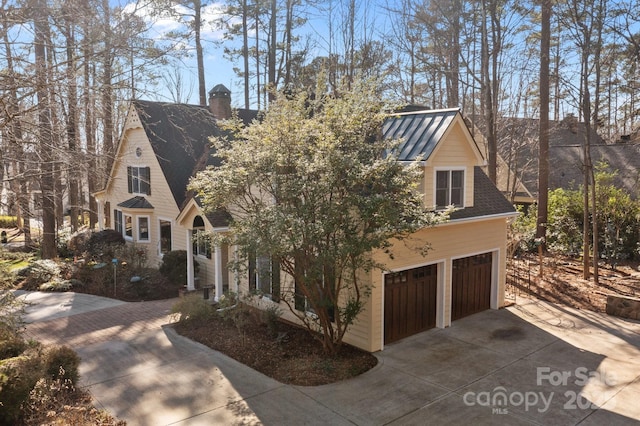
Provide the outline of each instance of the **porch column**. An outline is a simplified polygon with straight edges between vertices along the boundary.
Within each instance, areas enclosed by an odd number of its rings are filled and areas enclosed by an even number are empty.
[[[214,246],[215,270],[214,280],[215,288],[215,301],[219,300],[223,293],[223,282],[222,271],[223,267],[222,262],[222,252],[220,244],[216,243]]]
[[[192,230],[188,229],[186,231],[186,237],[187,245],[186,249],[187,253],[187,290],[191,291],[195,290],[195,278],[193,260]]]
[[[104,207],[102,201],[100,201],[96,200],[97,210],[97,214],[98,218],[97,221],[97,225],[98,231],[100,231],[104,230],[105,226],[104,225]]]

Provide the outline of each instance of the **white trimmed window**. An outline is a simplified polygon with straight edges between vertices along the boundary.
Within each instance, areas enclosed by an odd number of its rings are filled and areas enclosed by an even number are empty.
[[[133,218],[131,215],[125,214],[123,216],[124,236],[125,240],[132,241],[133,239]]]
[[[464,206],[464,170],[436,170],[436,178],[435,199],[436,209],[444,209],[449,206],[462,207]]]
[[[280,301],[280,264],[274,259],[267,255],[252,255],[249,259],[249,277],[250,289],[258,291],[263,295],[270,298],[274,301]]]
[[[120,233],[121,234],[123,234],[123,214],[121,210],[115,209],[114,210],[114,230]]]
[[[140,194],[151,195],[150,180],[150,167],[129,166],[127,167],[128,187],[128,192],[134,194]]]
[[[160,237],[159,248],[159,254],[164,255],[172,250],[172,225],[170,220],[159,219],[159,233]]]
[[[145,242],[149,242],[150,238],[149,227],[149,216],[138,216],[137,219],[138,241]]]

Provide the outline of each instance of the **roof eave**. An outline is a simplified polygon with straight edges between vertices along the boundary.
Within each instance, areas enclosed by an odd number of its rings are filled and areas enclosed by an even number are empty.
[[[436,225],[437,226],[444,226],[451,225],[464,222],[468,223],[477,222],[496,219],[505,218],[505,219],[517,217],[520,213],[516,211],[511,212],[501,213],[491,215],[487,215],[477,216],[465,218],[455,219],[451,219],[443,223]]]

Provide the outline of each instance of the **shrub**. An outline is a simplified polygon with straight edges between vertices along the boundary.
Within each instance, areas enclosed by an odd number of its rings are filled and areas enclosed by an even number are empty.
[[[189,294],[179,299],[180,300],[173,305],[171,312],[178,317],[178,322],[193,321],[205,321],[212,313],[212,306],[198,294]]]
[[[110,229],[100,231],[92,234],[87,243],[86,248],[86,252],[89,259],[105,262],[110,262],[114,258],[118,248],[122,247],[126,243],[121,233]]]
[[[65,227],[64,229],[59,230],[57,235],[56,242],[56,248],[58,257],[63,258],[73,258],[76,253],[70,247],[70,241],[72,237],[70,229]]]
[[[117,258],[120,264],[124,265],[128,268],[136,271],[147,268],[147,260],[148,256],[146,247],[133,244],[126,244],[117,248],[114,253],[114,257]]]
[[[273,304],[262,311],[262,320],[266,325],[269,333],[272,337],[276,337],[278,334],[280,321],[279,320],[282,315],[282,311],[277,304]]]
[[[181,285],[175,283],[166,278],[156,269],[151,268],[139,269],[134,269],[130,270],[125,270],[119,273],[123,281],[119,280],[119,286],[118,290],[121,298],[132,301],[137,300],[155,300],[172,298],[176,296]],[[132,281],[132,277],[137,277],[138,280]]]
[[[0,412],[0,424],[20,424],[20,419],[22,415],[22,406],[40,378],[44,375],[41,356],[39,348],[31,348],[20,355],[3,361],[0,365],[0,401],[2,401],[3,406]]]
[[[240,298],[237,294],[230,292],[222,297],[218,303],[217,314],[227,321],[231,322],[237,330],[240,337],[240,343],[244,346],[246,339],[246,330],[249,325],[259,323],[262,318],[260,318],[261,312],[254,307],[254,294],[247,294]]]
[[[537,207],[535,204],[530,206],[526,212],[522,206],[517,207],[519,214],[511,224],[508,231],[508,256],[518,255],[524,252],[532,252],[536,250],[536,236]]]
[[[98,410],[91,405],[92,398],[88,392],[76,388],[67,380],[57,379],[53,380],[47,379],[40,379],[30,393],[27,401],[23,404],[24,412],[23,424],[30,425],[80,425],[125,426],[126,422],[115,419],[107,412],[103,410]]]
[[[14,284],[15,275],[10,272],[9,267],[5,264],[0,263],[0,290],[4,290],[12,288]]]
[[[187,284],[187,275],[186,271],[187,261],[187,252],[183,250],[176,250],[165,254],[159,270],[162,275],[179,286],[183,286]],[[198,268],[198,264],[194,259],[194,269],[197,273]]]
[[[72,384],[76,384],[79,377],[78,369],[80,362],[80,357],[70,348],[66,346],[50,346],[45,349],[44,354],[44,369],[49,378],[56,379],[70,380]]]
[[[81,266],[74,272],[74,278],[76,283],[81,283],[83,284],[76,287],[78,291],[82,291],[91,294],[99,296],[113,297],[114,280],[112,264],[101,263],[99,264],[89,264]]]
[[[83,230],[75,233],[70,236],[67,244],[68,250],[72,251],[75,255],[80,256],[88,250],[88,245],[89,241],[94,233],[89,230]]]
[[[26,350],[28,346],[22,337],[15,331],[3,326],[4,327],[0,327],[0,360],[11,358],[18,356]]]
[[[26,278],[21,287],[26,290],[38,290],[41,285],[57,278],[60,278],[62,271],[60,267],[55,261],[48,259],[44,260],[38,260],[25,267],[18,271],[18,275]]]
[[[61,280],[55,279],[39,286],[39,291],[63,292],[70,291],[73,286],[73,280]]]
[[[23,327],[24,301],[17,299],[11,291],[0,291],[0,340],[12,340],[18,337]],[[0,360],[6,357],[4,356],[0,356]]]
[[[0,228],[17,228],[18,226],[18,221],[16,216],[14,216],[0,215]]]
[[[68,406],[72,404],[77,391],[70,380],[41,378],[37,382],[22,405],[23,416],[23,420],[25,424],[41,425],[48,424],[47,421],[51,419],[55,413],[64,406]],[[60,421],[59,415],[54,417]],[[80,425],[86,423],[76,423]]]

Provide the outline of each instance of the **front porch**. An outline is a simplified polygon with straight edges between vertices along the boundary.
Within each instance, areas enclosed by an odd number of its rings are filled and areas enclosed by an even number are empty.
[[[195,198],[190,201],[177,218],[177,222],[185,229],[187,258],[195,261],[188,261],[186,266],[187,270],[186,292],[193,292],[198,291],[203,297],[207,295],[213,301],[218,301],[225,292],[229,291],[230,277],[228,265],[230,248],[228,244],[221,242],[223,235],[229,230],[228,225],[229,216],[218,213],[205,215]]]

